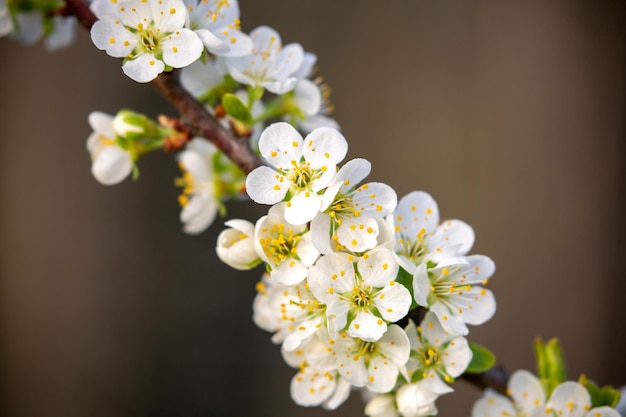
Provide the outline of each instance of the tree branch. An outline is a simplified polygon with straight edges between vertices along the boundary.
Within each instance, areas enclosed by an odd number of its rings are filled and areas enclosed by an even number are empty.
[[[263,164],[249,147],[247,139],[237,137],[227,130],[194,98],[185,90],[171,72],[160,74],[157,78],[149,83],[180,111],[183,125],[191,135],[205,138],[211,141],[246,173]],[[464,374],[460,378],[482,389],[491,388],[505,395],[509,376],[503,366],[498,365],[486,372],[477,374]],[[83,0],[66,0],[67,6],[66,14],[74,14],[83,27],[89,31],[97,19]],[[425,313],[425,309],[420,308],[413,311],[412,318],[419,323]]]
[[[260,159],[251,151],[247,139],[237,137],[227,130],[213,117],[207,111],[204,106],[200,103],[185,90],[171,72],[161,74],[155,79],[149,83],[175,106],[180,113],[183,124],[191,135],[206,138],[216,145],[219,149],[246,173],[261,165]],[[67,0],[67,12],[74,14],[82,26],[89,30],[98,19],[89,8],[88,4],[81,0]]]

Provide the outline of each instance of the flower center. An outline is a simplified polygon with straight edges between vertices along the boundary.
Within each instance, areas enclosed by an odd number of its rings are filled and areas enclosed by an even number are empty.
[[[146,28],[140,23],[138,26],[138,32],[140,43],[146,51],[154,52],[158,49],[159,45],[160,38],[158,35],[159,30],[155,28],[151,25]]]
[[[354,305],[360,307],[369,306],[370,302],[370,294],[361,287],[357,287],[359,286],[353,288],[353,293],[352,297],[353,299]]]
[[[403,234],[398,241],[402,248],[398,252],[398,254],[407,258],[418,266],[421,263],[425,255],[427,255],[427,250],[428,248],[425,239],[426,231],[423,227],[418,233],[415,240],[407,239]]]
[[[273,225],[269,231],[268,230],[269,237],[261,238],[260,237],[259,242],[268,258],[272,258],[275,264],[279,264],[286,258],[291,256],[296,253],[297,246],[301,238],[299,235],[295,235],[293,230],[289,229],[285,231],[285,223],[278,223]]]
[[[324,170],[318,170],[311,168],[309,163],[302,163],[298,164],[294,161],[291,162],[294,168],[290,170],[288,175],[291,182],[297,189],[302,190],[306,190],[310,189],[311,184],[321,176]]]

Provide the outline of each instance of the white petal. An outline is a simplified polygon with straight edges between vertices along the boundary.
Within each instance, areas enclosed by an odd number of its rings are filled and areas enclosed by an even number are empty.
[[[508,384],[508,390],[517,405],[527,414],[535,408],[544,404],[546,400],[543,387],[539,379],[531,373],[525,370],[518,370],[513,373],[510,378]]]
[[[374,219],[367,217],[352,217],[343,220],[336,233],[339,243],[347,248],[352,252],[364,252],[377,246],[378,224]]]
[[[443,361],[445,365],[445,369],[449,376],[455,378],[462,374],[468,366],[472,357],[472,352],[469,347],[467,340],[463,337],[457,337],[452,340],[446,349],[446,355],[444,355]]]
[[[320,254],[313,244],[312,233],[308,232],[300,236],[301,237],[296,248],[296,254],[302,263],[307,267],[313,265],[318,258]]]
[[[387,329],[386,323],[380,318],[374,315],[369,310],[361,310],[352,321],[348,329],[348,335],[355,338],[359,338],[365,341],[372,342],[378,341],[383,335]]]
[[[548,402],[546,403],[545,408],[556,411],[558,415],[562,415],[564,417],[582,417],[591,406],[591,399],[587,390],[579,383],[571,381],[566,381],[555,388]]]
[[[145,53],[140,55],[133,59],[127,61],[123,64],[122,69],[127,76],[138,82],[149,82],[158,76],[165,69],[164,64],[161,60],[157,60],[153,55]]]
[[[55,51],[62,48],[70,46],[74,41],[76,34],[76,29],[77,19],[71,16],[70,17],[54,16],[52,20],[53,22],[53,30],[51,34],[47,36],[44,42],[44,45],[48,51]]]
[[[471,417],[491,417],[512,416],[516,416],[517,414],[510,400],[506,397],[492,390],[487,390],[483,396],[473,405]]]
[[[421,235],[427,234],[433,231],[439,222],[439,214],[438,207],[434,199],[428,193],[421,191],[414,191],[403,197],[399,202],[394,215],[394,219],[401,229],[403,235],[412,240],[416,239],[418,235],[424,229]]]
[[[397,365],[391,363],[382,357],[372,357],[368,369],[368,382],[367,387],[370,391],[380,393],[385,393],[392,390],[396,383],[399,371]]]
[[[377,293],[374,302],[380,313],[384,319],[390,322],[395,322],[405,317],[409,310],[412,302],[411,295],[407,288],[400,284],[396,284],[392,286],[387,286]]]
[[[455,311],[453,312],[441,302],[437,302],[430,306],[430,310],[436,315],[441,325],[446,332],[456,335],[467,335],[469,331],[462,316]]]
[[[383,248],[377,248],[370,251],[358,260],[358,269],[362,276],[364,284],[376,288],[381,288],[390,285],[396,278],[398,270],[398,265],[395,260],[395,258],[390,250]]]
[[[338,376],[337,379],[337,386],[333,394],[323,405],[324,408],[328,410],[333,410],[337,408],[341,405],[346,401],[350,394],[351,389],[351,385],[346,381],[342,378]],[[606,416],[609,417],[614,417],[612,416]]]
[[[394,190],[388,185],[381,183],[369,183],[357,188],[353,196],[354,205],[361,210],[362,215],[368,215],[372,216],[383,217],[393,212],[396,207],[397,201],[397,196]]]
[[[355,359],[351,356],[347,357],[343,354],[338,357],[337,361],[338,371],[345,380],[356,387],[362,387],[368,384],[368,374],[363,357],[361,356]]]
[[[298,69],[302,63],[304,55],[304,51],[301,45],[296,43],[292,43],[284,46],[277,55],[273,66],[270,70],[273,78],[277,80],[281,80],[292,76]]]
[[[266,82],[262,84],[267,90],[275,94],[280,95],[284,94],[292,90],[295,86],[298,80],[295,78],[291,77],[276,81]]]
[[[186,7],[181,0],[167,0],[162,2],[150,1],[149,4],[151,8],[152,16],[155,22],[154,24],[156,28],[160,29],[162,33],[174,32],[182,29],[188,16]]]
[[[114,57],[122,58],[131,53],[137,44],[137,37],[124,26],[113,16],[103,16],[101,19],[95,22],[91,29],[91,37],[93,42],[98,49],[106,50],[107,54]]]
[[[348,143],[340,132],[334,129],[328,128],[319,128],[307,135],[304,140],[304,149],[303,153],[306,160],[310,163],[313,168],[320,168],[324,166],[336,166],[340,161],[344,159],[348,149]]]
[[[434,415],[433,410],[435,400],[438,398],[438,395],[425,388],[423,382],[418,382],[416,383],[403,385],[397,390],[396,399],[398,409],[404,417],[412,417]]]
[[[262,155],[272,167],[284,169],[289,169],[293,168],[292,160],[299,164],[302,155],[303,141],[301,135],[289,123],[279,122],[271,125],[263,131],[259,140],[259,149]]]
[[[246,191],[252,200],[260,204],[275,204],[283,200],[288,190],[289,186],[288,182],[284,180],[284,177],[271,168],[266,166],[261,166],[250,172],[246,180]]]
[[[124,180],[132,171],[133,163],[129,153],[115,145],[111,146],[107,146],[101,151],[93,162],[91,171],[95,178],[103,185],[112,185],[117,184]]]
[[[194,31],[199,38],[200,38],[202,42],[210,52],[215,53],[224,52],[228,52],[229,48],[224,42],[224,41],[207,29],[198,29]]]
[[[186,206],[182,210],[180,216],[181,222],[184,222],[183,229],[187,234],[198,234],[204,231],[213,223],[218,211],[218,207],[216,201],[212,198],[205,196],[196,195],[191,198]]]
[[[344,192],[355,187],[371,173],[371,164],[368,160],[360,158],[356,158],[345,163],[339,170],[335,180],[342,183],[342,191]]]
[[[171,35],[162,42],[163,52],[163,60],[166,64],[176,68],[181,68],[191,64],[199,58],[204,48],[201,40],[195,33],[188,29],[180,29]]]
[[[302,262],[292,259],[287,258],[281,262],[278,266],[271,271],[270,275],[272,280],[278,284],[289,285],[294,285],[303,281],[308,274],[308,268],[302,264]]]
[[[225,50],[213,50],[212,48],[208,48],[210,52],[216,55],[227,57],[237,57],[246,55],[251,53],[253,46],[252,42],[248,36],[242,32],[237,30],[229,29],[229,35],[221,40],[228,46]]]
[[[305,52],[303,58],[301,66],[298,69],[293,75],[295,77],[301,79],[309,78],[313,71],[315,64],[317,60],[317,56],[313,53],[309,52]]]
[[[466,255],[474,244],[475,236],[473,229],[466,223],[459,220],[450,220],[444,222],[438,226],[428,240],[429,247],[433,249],[438,248],[443,248],[441,252],[453,257],[462,256]]]
[[[116,137],[112,124],[113,120],[113,116],[107,114],[99,111],[94,111],[89,114],[88,121],[91,127],[94,131],[112,139]]]
[[[298,405],[305,406],[318,406],[328,399],[335,389],[336,385],[335,378],[328,373],[322,374],[310,367],[306,367],[301,370],[294,377],[291,382],[290,389],[291,395],[293,399]]]
[[[311,222],[310,228],[313,242],[317,250],[322,254],[327,254],[332,252],[331,246],[330,229],[331,217],[325,213],[318,213]]]
[[[309,222],[320,212],[321,202],[321,196],[315,193],[307,191],[296,193],[287,204],[285,211],[285,217],[288,222],[295,225],[302,225]]]
[[[301,80],[294,86],[294,99],[299,109],[307,116],[312,116],[316,114],[320,111],[322,101],[322,97],[320,89],[316,84],[308,80]]]
[[[586,417],[620,417],[620,413],[615,409],[608,406],[603,406],[601,407],[597,407],[590,410],[585,416]]]
[[[396,409],[393,394],[380,394],[375,396],[367,402],[365,407],[364,414],[370,417],[400,417],[400,415]]]
[[[379,341],[379,350],[383,353],[394,363],[398,366],[404,366],[408,361],[410,353],[410,345],[408,337],[402,328],[394,324],[390,324],[387,331]]]

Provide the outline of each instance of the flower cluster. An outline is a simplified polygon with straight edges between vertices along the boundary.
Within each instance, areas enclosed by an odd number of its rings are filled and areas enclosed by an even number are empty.
[[[11,0],[0,0],[0,37],[8,35],[22,43],[28,45],[34,44],[44,37],[44,47],[51,51],[67,47],[73,43],[75,37],[76,19],[72,16],[65,16],[59,13],[65,5],[63,0],[31,0],[27,1]]]
[[[267,165],[253,170],[247,177],[246,190],[252,200],[272,207],[254,224],[244,220],[232,220],[218,238],[217,253],[224,262],[238,269],[248,269],[263,261],[267,270],[258,286],[258,294],[254,303],[254,321],[260,328],[274,333],[271,341],[281,345],[285,361],[298,370],[291,383],[291,395],[295,402],[304,406],[338,407],[354,388],[362,390],[369,399],[365,411],[370,416],[425,416],[437,413],[434,403],[438,396],[453,391],[450,384],[465,371],[472,359],[472,352],[466,339],[469,325],[483,324],[495,313],[495,298],[484,286],[494,272],[494,263],[486,256],[468,254],[475,240],[471,226],[457,220],[440,222],[437,203],[426,192],[412,192],[398,201],[395,191],[385,183],[365,182],[372,165],[364,159],[354,159],[340,166],[348,150],[346,139],[335,128],[318,127],[303,137],[291,124],[280,122],[271,125],[261,133],[257,146]],[[424,310],[425,314],[417,326],[411,318],[418,320]]]
[[[529,371],[519,370],[512,375],[508,382],[507,397],[492,390],[487,390],[484,394],[474,405],[472,412],[472,417],[489,417],[500,416],[523,417],[542,417],[547,416],[570,417],[621,417],[616,409],[608,405],[594,406],[589,390],[581,383],[573,381],[565,381],[556,386],[549,395],[541,381]]]

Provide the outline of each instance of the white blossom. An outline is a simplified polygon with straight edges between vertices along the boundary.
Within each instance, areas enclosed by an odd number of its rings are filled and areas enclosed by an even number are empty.
[[[329,185],[322,198],[322,212],[318,213],[311,223],[311,228],[317,248],[323,253],[344,248],[352,252],[362,252],[373,248],[379,244],[378,237],[382,218],[393,212],[396,206],[397,198],[395,191],[386,184],[378,183],[369,183],[357,186],[369,174],[371,167],[370,162],[364,159],[355,159],[346,163],[338,172],[333,183]]]
[[[395,395],[391,393],[386,393],[384,394],[379,394],[375,395],[370,399],[367,402],[363,413],[369,417],[401,417],[396,407],[395,400]]]
[[[328,318],[331,334],[343,331],[345,327],[349,336],[372,342],[379,340],[387,330],[387,323],[394,322],[402,318],[408,313],[411,303],[410,293],[404,286],[395,282],[398,266],[390,250],[383,248],[376,248],[357,259],[345,253],[332,253],[322,257],[309,272],[308,282],[311,290],[320,301],[327,305],[326,313]]]
[[[556,415],[560,417],[620,417],[620,414],[613,408],[606,406],[591,408],[591,399],[590,395],[584,386],[577,382],[571,381],[566,381],[557,386],[554,390],[543,408],[534,409],[529,417],[542,417],[549,414]]]
[[[200,57],[204,47],[201,41],[195,33],[184,27],[187,19],[187,12],[182,0],[143,1],[139,0],[120,0],[113,14],[104,14],[93,26],[91,30],[92,40],[97,47],[113,57],[125,58],[122,67],[124,73],[134,80],[140,82],[151,81],[168,67],[179,68],[189,65]]]
[[[424,263],[432,262],[436,264],[447,258],[467,255],[474,242],[474,233],[472,228],[464,222],[457,220],[450,220],[440,224],[438,207],[435,201],[429,194],[422,191],[414,191],[400,199],[393,215],[393,222],[395,223],[396,243],[395,251],[398,256],[400,265],[410,273],[414,272],[416,267]]]
[[[368,342],[361,339],[349,337],[345,331],[335,338],[329,338],[323,341],[336,359],[336,364],[339,374],[348,382],[357,387],[365,387],[369,390],[376,393],[385,393],[390,391],[396,384],[397,379],[400,374],[400,369],[404,367],[409,357],[410,347],[406,333],[398,326],[392,323],[388,328],[385,334],[377,342]]]
[[[431,391],[427,386],[427,380],[421,380],[417,382],[403,385],[396,391],[396,402],[398,410],[403,417],[422,417],[437,415],[437,409],[435,405],[435,401],[439,395]]]
[[[536,410],[543,411],[543,406],[546,400],[546,395],[543,387],[539,379],[531,373],[525,370],[518,370],[511,375],[508,382],[507,392],[509,397],[500,394],[490,389],[486,390],[482,397],[475,403],[472,409],[472,417],[488,417],[506,415],[512,417],[528,417]]]
[[[252,43],[248,36],[240,31],[240,16],[238,0],[183,0],[189,12],[189,28],[195,32],[202,41],[207,50],[214,55],[227,56],[240,56],[248,54],[252,51]]]
[[[338,131],[327,128],[319,128],[303,138],[289,123],[274,123],[263,131],[259,140],[259,150],[269,165],[258,167],[249,174],[246,181],[246,188],[249,195],[256,202],[262,204],[275,204],[286,199],[285,219],[293,224],[304,224],[312,220],[321,209],[322,197],[320,193],[333,179],[336,173],[336,164],[342,160],[347,152],[347,141]]]
[[[336,367],[334,355],[316,334],[297,350],[287,351],[283,348],[282,352],[284,360],[292,367],[299,368],[299,372],[293,377],[290,387],[291,396],[298,405],[310,407],[321,405],[330,410],[335,409],[349,397],[351,385],[339,374]],[[324,335],[324,328],[319,332]]]
[[[428,308],[436,315],[445,331],[455,334],[466,335],[469,331],[466,324],[477,325],[482,324],[491,318],[495,312],[496,306],[495,299],[491,291],[483,288],[495,271],[495,265],[491,259],[482,255],[474,255],[466,257],[452,258],[438,264],[436,268],[427,269],[426,264],[421,264],[415,271],[413,278],[413,289],[415,301],[420,305]]]
[[[92,112],[89,116],[88,120],[91,127],[94,131],[89,137],[87,141],[87,148],[90,154],[92,161],[91,171],[95,178],[103,185],[112,185],[120,183],[132,172],[134,163],[133,158],[129,150],[121,147],[116,133],[113,127],[113,117],[107,114],[100,112]]]
[[[285,202],[271,207],[267,215],[259,219],[255,226],[254,244],[257,252],[261,258],[270,268],[271,279],[280,284],[293,285],[301,282],[308,276],[308,269],[317,259],[319,255],[312,242],[310,233],[305,225],[295,225],[288,222],[285,218]]]
[[[452,383],[454,379],[463,373],[469,364],[472,357],[472,353],[465,337],[451,335],[444,330],[433,313],[429,311],[418,328],[411,320],[405,329],[411,345],[411,358],[407,365],[407,372],[411,382],[422,381],[421,388],[428,390],[437,395],[445,394],[453,390],[447,383]]]
[[[301,65],[304,53],[300,45],[294,43],[282,46],[280,35],[274,30],[266,26],[262,26],[253,30],[250,34],[253,46],[250,54],[244,56],[227,59],[227,66],[232,77],[241,83],[255,87],[262,87],[276,94],[284,94],[295,86],[297,79],[293,75]]]
[[[219,206],[219,197],[215,188],[215,174],[212,163],[217,148],[205,139],[196,138],[188,143],[185,150],[177,154],[178,164],[184,175],[176,180],[176,184],[184,189],[179,197],[179,202],[182,208],[180,215],[180,220],[183,224],[183,230],[189,234],[198,234],[207,229],[213,222],[218,212]]]
[[[233,219],[224,223],[229,228],[222,231],[217,238],[217,244],[216,251],[218,256],[223,262],[232,267],[239,270],[248,270],[255,266],[260,260],[254,246],[254,224],[248,221],[240,219]]]

